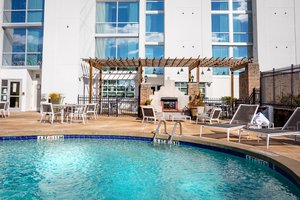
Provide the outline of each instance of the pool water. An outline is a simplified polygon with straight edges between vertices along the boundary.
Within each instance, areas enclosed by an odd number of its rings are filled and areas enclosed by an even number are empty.
[[[122,140],[69,139],[62,141],[6,141],[0,143],[0,199],[287,199],[300,199],[300,190],[278,173],[266,167],[241,158],[218,152],[189,146],[174,146],[137,141]]]

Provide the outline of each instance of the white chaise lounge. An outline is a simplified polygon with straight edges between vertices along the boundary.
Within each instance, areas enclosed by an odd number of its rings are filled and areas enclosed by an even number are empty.
[[[229,143],[230,137],[231,130],[232,131],[238,131],[238,135],[240,135],[240,130],[246,126],[248,125],[246,124],[252,123],[255,115],[259,106],[258,105],[240,104],[238,108],[233,117],[229,123],[230,124],[214,124],[200,125],[200,137],[202,137],[202,133],[204,128],[213,129],[222,130],[227,132],[227,140]]]
[[[247,128],[242,131],[258,133],[257,134],[258,140],[259,142],[259,136],[263,135],[266,136],[266,142],[267,150],[269,147],[269,143],[270,137],[282,136],[286,136],[290,135],[291,136],[295,136],[300,135],[300,107],[298,107],[293,113],[285,124],[282,128],[277,128],[259,129],[255,129]]]

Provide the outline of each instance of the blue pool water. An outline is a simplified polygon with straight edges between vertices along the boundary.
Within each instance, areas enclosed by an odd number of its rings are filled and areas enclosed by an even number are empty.
[[[0,142],[0,199],[152,199],[286,199],[300,199],[299,189],[278,173],[266,167],[241,158],[218,152],[189,146],[176,146],[153,144],[148,142],[121,140],[70,139],[62,141],[10,141]]]

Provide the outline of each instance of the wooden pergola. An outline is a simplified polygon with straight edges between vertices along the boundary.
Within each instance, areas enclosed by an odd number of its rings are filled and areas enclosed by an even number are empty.
[[[229,67],[231,72],[231,97],[234,97],[234,71],[244,68],[249,64],[253,62],[253,58],[244,58],[240,59],[228,58],[206,58],[208,57],[203,58],[197,57],[199,58],[176,58],[156,58],[150,59],[146,58],[144,59],[140,58],[136,59],[135,58],[129,59],[130,58],[123,59],[109,58],[105,59],[93,58],[82,58],[83,61],[89,64],[90,68],[89,73],[89,102],[91,102],[92,96],[92,86],[93,68],[100,70],[99,77],[99,93],[100,99],[102,96],[102,77],[103,67],[110,68],[119,68],[136,67],[138,72],[138,83],[141,84],[143,79],[142,74],[142,67],[165,67],[163,68],[171,67],[176,67],[183,68],[185,67],[189,69],[189,83],[192,79],[191,71],[196,68],[197,71],[196,76],[196,81],[199,85],[200,81],[200,67],[210,68],[217,67]]]

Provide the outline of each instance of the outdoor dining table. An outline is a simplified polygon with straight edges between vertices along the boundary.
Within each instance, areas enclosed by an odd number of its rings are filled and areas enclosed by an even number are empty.
[[[53,104],[53,109],[55,109],[60,110],[61,116],[61,123],[64,123],[64,114],[66,109],[69,108],[73,109],[74,108],[78,107],[82,107],[85,105],[77,104]]]

